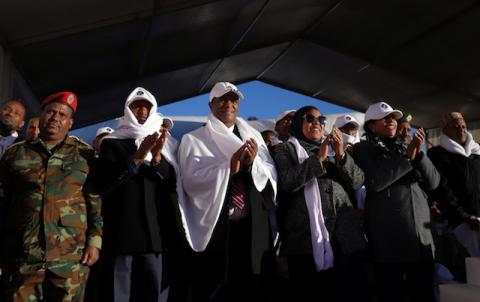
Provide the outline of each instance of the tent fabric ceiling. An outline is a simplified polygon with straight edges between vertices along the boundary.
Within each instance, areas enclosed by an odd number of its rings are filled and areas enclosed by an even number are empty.
[[[208,92],[215,82],[225,80],[237,83],[259,80],[363,112],[372,103],[382,99],[414,115],[416,124],[429,128],[437,126],[439,117],[449,110],[462,111],[468,120],[477,120],[480,115],[480,20],[480,7],[475,0],[391,0],[340,1],[332,0],[246,0],[200,1],[172,0],[36,1],[19,0],[0,2],[0,41],[9,52],[15,64],[39,100],[56,90],[69,89],[78,93],[81,103],[76,118],[76,128],[122,115],[124,99],[134,86],[141,85],[153,92],[161,105]]]

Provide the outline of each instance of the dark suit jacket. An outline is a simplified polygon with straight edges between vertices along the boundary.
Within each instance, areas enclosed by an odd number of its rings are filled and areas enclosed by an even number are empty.
[[[462,222],[470,215],[480,216],[480,156],[472,154],[468,158],[461,155],[452,153],[440,146],[428,149],[428,156],[441,174],[442,178],[441,185],[434,191],[430,193],[433,200],[439,203],[445,216],[451,225],[456,226]]]
[[[132,254],[150,252],[163,252],[165,247],[165,240],[175,227],[175,215],[173,202],[176,201],[176,190],[175,173],[173,167],[163,159],[159,165],[153,166],[144,163],[140,165],[137,172],[133,164],[132,156],[137,149],[133,139],[106,139],[102,142],[101,151],[97,162],[99,174],[95,177],[103,200],[104,234],[105,248],[115,254]]]
[[[304,186],[316,176],[322,200],[322,209],[326,226],[331,239],[339,243],[341,250],[333,252],[340,252],[346,254],[357,252],[365,248],[365,242],[358,217],[347,192],[358,189],[362,186],[364,178],[363,172],[355,163],[350,155],[346,154],[346,158],[343,164],[338,163],[330,156],[322,165],[315,154],[309,154],[310,158],[306,159],[301,165],[299,163],[295,148],[291,143],[283,143],[274,148],[274,157],[279,178],[279,198],[278,221],[281,239],[281,247],[280,252],[285,255],[300,254],[312,254],[311,234],[308,211],[304,195]]]
[[[247,219],[248,226],[244,228],[245,234],[245,238],[240,239],[244,242],[247,241],[246,251],[250,253],[250,257],[254,274],[261,274],[265,253],[272,250],[273,246],[273,242],[271,230],[271,223],[270,219],[275,207],[272,198],[272,188],[269,182],[263,192],[259,192],[256,188],[251,177],[250,172],[240,172],[237,176],[244,177],[246,182],[247,200],[250,211],[250,215]],[[227,255],[228,240],[237,240],[239,239],[229,237],[228,208],[231,198],[231,190],[232,180],[230,180],[222,211],[215,227],[211,238],[205,252],[210,253],[214,253],[219,255],[218,262],[226,262],[221,258]]]

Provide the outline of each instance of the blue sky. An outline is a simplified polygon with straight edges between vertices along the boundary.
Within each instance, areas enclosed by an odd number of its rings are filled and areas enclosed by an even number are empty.
[[[310,105],[316,106],[324,114],[351,112],[352,110],[344,107],[338,106],[313,98],[258,81],[254,81],[238,85],[239,90],[242,92],[245,98],[240,104],[239,111],[239,116],[246,118],[254,116],[260,119],[267,119],[274,118],[281,112],[292,109],[297,109],[303,106]],[[159,107],[158,111],[167,116],[189,115],[200,116],[205,116],[209,113],[208,100],[208,93]],[[71,131],[71,134],[79,137],[85,140],[86,142],[91,143],[96,131],[100,127],[106,126],[115,127],[115,122],[111,120]]]
[[[291,109],[297,109],[303,106],[309,105],[313,105],[319,108],[322,113],[326,114],[351,112],[352,110],[325,102],[300,94],[257,81],[247,83],[238,85],[239,90],[242,92],[245,98],[240,104],[239,111],[239,115],[244,118],[251,116],[255,116],[262,119],[274,118],[279,113]],[[166,116],[173,115],[206,115],[209,113],[208,100],[208,95],[205,94],[167,105],[160,106],[159,111]]]

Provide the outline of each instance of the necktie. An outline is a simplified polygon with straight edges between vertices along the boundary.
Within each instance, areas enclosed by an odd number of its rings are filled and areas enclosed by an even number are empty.
[[[235,206],[241,210],[244,208],[245,204],[245,194],[246,190],[245,185],[243,178],[239,177],[241,178],[237,178],[233,181],[232,190],[232,202]],[[233,132],[236,136],[242,140],[238,127],[235,124]]]
[[[245,185],[243,179],[239,178],[234,181],[232,187],[232,203],[237,207],[240,209],[243,209],[245,205]]]

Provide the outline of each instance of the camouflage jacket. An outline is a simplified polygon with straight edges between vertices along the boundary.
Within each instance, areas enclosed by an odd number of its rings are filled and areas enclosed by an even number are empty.
[[[66,260],[80,261],[86,245],[101,248],[102,220],[100,213],[102,199],[92,190],[93,186],[88,176],[93,163],[94,155],[93,149],[87,144],[73,137],[68,136],[61,144],[49,151],[41,140],[19,142],[8,148],[0,162],[0,231],[2,266],[25,271],[33,270]]]

